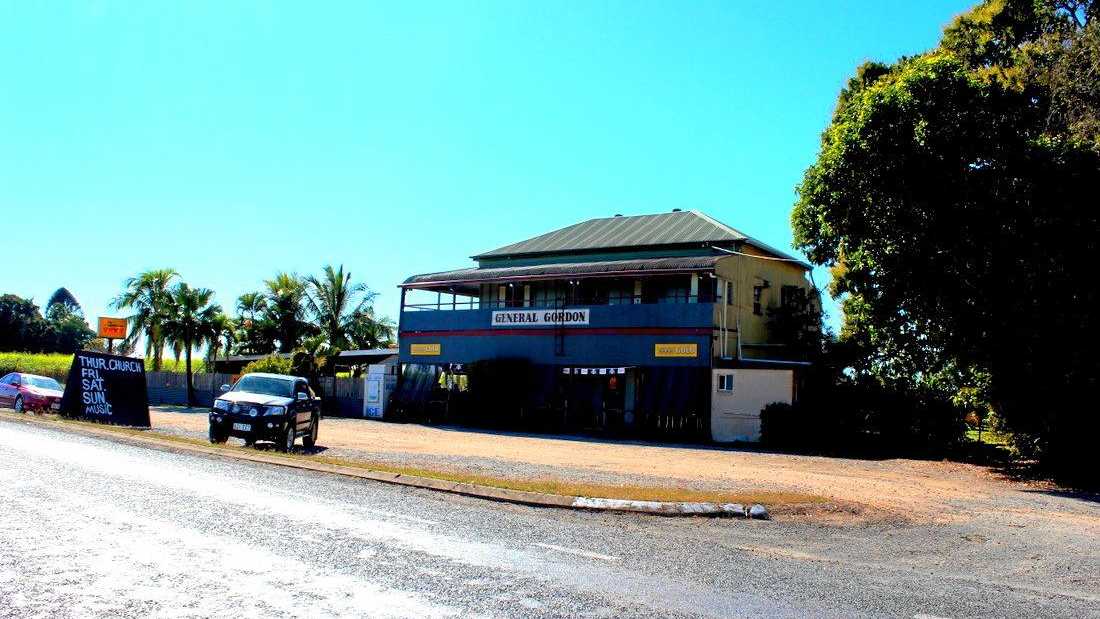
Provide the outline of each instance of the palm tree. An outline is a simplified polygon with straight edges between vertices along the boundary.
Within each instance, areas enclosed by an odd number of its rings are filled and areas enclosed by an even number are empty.
[[[336,348],[342,348],[348,345],[347,333],[355,317],[364,311],[376,296],[364,283],[351,283],[351,272],[345,272],[342,264],[336,270],[330,265],[325,265],[322,278],[311,276],[305,280],[309,288],[309,293],[306,298],[306,306],[314,317],[321,333],[326,337],[330,346]]]
[[[306,293],[305,283],[296,275],[280,272],[273,279],[265,281],[267,305],[264,315],[266,320],[270,321],[279,343],[279,351],[283,353],[293,352],[303,336],[308,334],[312,327],[305,321],[306,313],[305,303]]]
[[[208,365],[208,372],[214,373],[215,362],[219,352],[224,350],[227,355],[237,338],[237,331],[233,320],[223,312],[218,312],[213,318],[209,326],[209,331],[203,335],[203,342],[207,347]]]
[[[237,341],[241,344],[240,349],[247,354],[264,354],[272,352],[274,347],[272,335],[273,329],[269,321],[265,319],[265,313],[268,308],[267,298],[262,292],[246,292],[239,296],[237,302]]]
[[[154,269],[139,274],[126,280],[124,291],[111,302],[111,306],[117,309],[129,308],[135,311],[127,318],[130,325],[129,333],[123,342],[123,346],[132,348],[140,337],[144,334],[146,355],[153,358],[153,371],[160,371],[165,340],[163,332],[163,324],[170,311],[171,303],[170,284],[180,275],[173,269]]]
[[[257,316],[262,314],[267,307],[267,300],[263,293],[256,291],[245,293],[239,296],[237,303],[237,310],[238,314],[251,320],[256,320]]]
[[[310,336],[304,337],[299,347],[295,349],[292,359],[292,372],[297,375],[306,377],[316,389],[323,391],[320,381],[320,376],[335,369],[333,365],[341,350],[330,345],[326,336],[322,334]]]
[[[353,316],[347,332],[351,345],[358,349],[371,349],[392,347],[396,326],[389,317],[375,317],[372,307],[367,309]]]
[[[194,406],[194,390],[192,382],[192,350],[204,341],[208,341],[209,334],[213,332],[215,319],[222,311],[220,306],[212,303],[214,291],[203,288],[192,288],[183,282],[179,282],[171,291],[172,308],[168,318],[164,321],[163,330],[166,339],[177,351],[182,350],[185,357],[185,366],[187,385],[187,399],[189,407]]]

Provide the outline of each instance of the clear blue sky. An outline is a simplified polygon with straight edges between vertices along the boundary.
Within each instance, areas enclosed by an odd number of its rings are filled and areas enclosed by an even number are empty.
[[[225,307],[279,270],[314,274],[325,263],[342,263],[379,293],[377,308],[396,319],[399,282],[410,274],[469,266],[467,256],[588,218],[696,208],[778,247],[789,248],[794,187],[814,157],[840,87],[862,60],[892,60],[936,45],[942,26],[971,3],[959,0],[796,2],[563,2],[331,3],[221,2],[1,2],[0,7],[0,196],[7,263],[0,289],[44,302],[57,286],[67,286],[82,303],[89,318],[104,314],[125,277],[151,267],[175,267],[190,284],[213,288]]]

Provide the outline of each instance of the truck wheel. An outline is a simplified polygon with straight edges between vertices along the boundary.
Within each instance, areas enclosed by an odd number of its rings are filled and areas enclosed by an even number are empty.
[[[228,436],[224,431],[220,431],[214,424],[210,424],[209,429],[209,441],[213,444],[219,444],[227,442]]]
[[[296,430],[294,421],[292,421],[287,424],[287,428],[285,434],[281,443],[276,446],[282,452],[288,453],[293,450],[296,437]]]
[[[319,429],[319,420],[317,417],[313,417],[311,423],[309,432],[303,439],[303,445],[307,448],[311,449],[316,445]]]

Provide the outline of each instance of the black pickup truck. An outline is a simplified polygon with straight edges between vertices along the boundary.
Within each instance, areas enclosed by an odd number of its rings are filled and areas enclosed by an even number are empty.
[[[306,378],[275,374],[253,373],[242,377],[231,387],[222,385],[226,392],[217,398],[209,413],[209,440],[213,443],[223,443],[231,436],[241,438],[249,445],[261,440],[273,440],[280,451],[291,451],[297,438],[302,437],[304,446],[311,449],[317,442],[320,413],[320,399],[314,394]]]

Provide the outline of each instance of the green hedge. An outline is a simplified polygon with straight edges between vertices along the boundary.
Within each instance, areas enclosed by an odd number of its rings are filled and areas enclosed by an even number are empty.
[[[167,372],[182,373],[186,372],[186,361],[182,359],[177,362],[174,358],[166,358],[162,360],[161,371]],[[192,373],[204,373],[206,364],[204,359],[196,356],[192,358]],[[152,371],[152,361],[149,359],[145,359],[145,368],[147,372]]]
[[[53,353],[32,353],[0,352],[0,376],[13,372],[22,372],[51,377],[62,382],[66,381],[73,357],[71,354]]]
[[[13,372],[22,372],[51,377],[62,382],[66,381],[73,357],[71,354],[49,353],[0,352],[0,376]],[[185,373],[185,363],[182,359],[177,363],[174,357],[162,360],[162,371],[180,373]],[[192,358],[192,369],[194,373],[201,373],[205,371],[205,361],[200,358]],[[152,370],[152,363],[151,359],[145,359],[144,363],[147,372]]]
[[[242,369],[241,374],[258,373],[265,373],[282,374],[287,375],[292,373],[292,359],[288,358],[284,358],[273,355],[259,359],[248,364]]]

